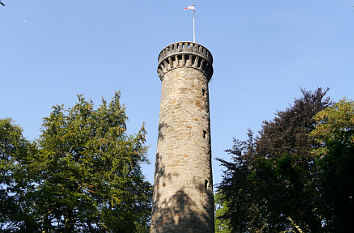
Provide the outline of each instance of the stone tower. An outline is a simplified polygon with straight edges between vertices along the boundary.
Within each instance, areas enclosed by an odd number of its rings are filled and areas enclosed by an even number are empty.
[[[211,54],[204,46],[190,42],[178,42],[168,46],[161,51],[158,58],[158,75],[162,82],[159,122],[159,128],[154,181],[153,208],[151,226],[151,233],[207,233],[214,232],[214,212],[212,174],[211,158],[209,102],[208,83],[213,73],[213,59]]]

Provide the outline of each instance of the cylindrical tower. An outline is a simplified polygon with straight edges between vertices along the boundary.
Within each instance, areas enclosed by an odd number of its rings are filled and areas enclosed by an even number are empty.
[[[168,46],[161,51],[158,58],[158,74],[162,82],[158,139],[155,169],[154,183],[153,206],[151,226],[151,233],[171,232],[176,233],[207,233],[214,232],[214,212],[212,174],[211,157],[208,83],[213,73],[213,59],[211,54],[204,46],[191,42],[178,42]]]

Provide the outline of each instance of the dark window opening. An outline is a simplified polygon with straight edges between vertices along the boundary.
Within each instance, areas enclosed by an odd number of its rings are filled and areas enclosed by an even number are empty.
[[[206,92],[206,90],[204,89],[202,89],[202,95],[204,96]]]
[[[207,133],[204,129],[203,132],[203,138],[205,138]]]
[[[205,189],[208,189],[208,182],[209,181],[205,180]]]

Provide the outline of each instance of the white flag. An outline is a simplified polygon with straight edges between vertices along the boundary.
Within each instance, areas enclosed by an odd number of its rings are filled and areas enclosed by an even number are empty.
[[[183,9],[187,10],[191,10],[195,11],[195,5],[190,5],[192,6],[189,6]]]

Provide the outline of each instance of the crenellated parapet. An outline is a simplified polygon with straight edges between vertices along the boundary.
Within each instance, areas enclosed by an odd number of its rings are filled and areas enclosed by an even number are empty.
[[[205,74],[209,81],[213,74],[213,69],[212,64],[214,59],[208,49],[203,46],[196,43],[190,42],[178,42],[169,45],[163,49],[160,53],[158,57],[158,67],[157,72],[162,82],[163,76],[169,71],[177,68],[186,67],[194,68],[199,70]]]

